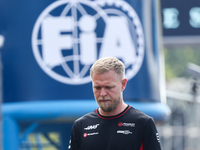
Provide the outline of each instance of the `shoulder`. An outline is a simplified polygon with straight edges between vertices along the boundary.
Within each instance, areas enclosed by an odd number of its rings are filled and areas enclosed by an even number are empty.
[[[136,125],[140,127],[138,128],[142,128],[142,130],[145,130],[146,134],[147,133],[149,132],[146,132],[148,129],[148,131],[152,131],[152,130],[156,132],[157,132],[156,129],[156,127],[154,119],[143,112],[132,107],[130,109],[129,115],[132,116],[132,117],[135,122],[135,124],[138,124]]]
[[[96,112],[96,110],[95,110],[91,112],[87,114],[86,114],[83,116],[75,120],[74,124],[82,123],[85,122],[89,121],[93,118],[96,118],[97,117]]]
[[[139,119],[147,119],[147,120],[151,118],[150,116],[139,110],[135,108],[134,109],[131,105],[129,112],[131,115],[135,115],[133,116]]]
[[[131,106],[129,110],[129,111],[128,115],[132,117],[133,119],[134,117],[134,120],[143,124],[144,124],[150,121],[153,121],[153,118],[141,111],[135,108],[134,108]]]

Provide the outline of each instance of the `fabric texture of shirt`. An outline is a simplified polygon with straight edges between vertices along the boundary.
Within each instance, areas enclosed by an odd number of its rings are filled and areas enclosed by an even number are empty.
[[[130,106],[128,106],[124,111],[119,114],[115,116],[107,117],[100,115],[97,109],[90,113],[83,116],[75,121],[71,133],[71,139],[69,145],[69,150],[161,150],[160,142],[157,130],[153,119],[147,115],[140,111]]]

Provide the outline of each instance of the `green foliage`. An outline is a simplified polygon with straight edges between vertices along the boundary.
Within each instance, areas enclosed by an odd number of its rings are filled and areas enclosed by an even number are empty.
[[[197,48],[186,47],[182,48],[166,49],[164,50],[165,56],[165,67],[166,77],[167,81],[169,79],[180,77],[186,77],[189,75],[186,73],[186,69],[187,63],[189,63],[190,62],[195,64],[200,65],[200,48]]]

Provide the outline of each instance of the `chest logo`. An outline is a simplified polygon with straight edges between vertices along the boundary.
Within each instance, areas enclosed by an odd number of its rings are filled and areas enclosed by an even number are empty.
[[[100,134],[98,132],[94,132],[92,133],[84,133],[83,136],[84,137],[86,138],[88,136],[92,136]]]
[[[120,127],[124,126],[125,127],[135,127],[135,123],[125,123],[119,122],[118,125]]]
[[[100,125],[98,124],[94,125],[90,125],[86,128],[83,129],[85,130],[98,129],[96,128]]]
[[[120,134],[125,134],[126,135],[131,134],[133,133],[128,130],[118,130],[117,133]]]

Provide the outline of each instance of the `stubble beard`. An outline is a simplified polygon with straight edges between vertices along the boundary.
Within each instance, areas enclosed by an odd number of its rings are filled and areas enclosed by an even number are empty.
[[[121,100],[121,97],[120,96],[115,99],[114,100],[110,99],[106,99],[106,100],[110,100],[110,102],[108,102],[104,103],[99,101],[105,99],[105,98],[100,97],[97,101],[97,102],[100,108],[101,109],[105,112],[110,112],[116,109],[119,104]]]

